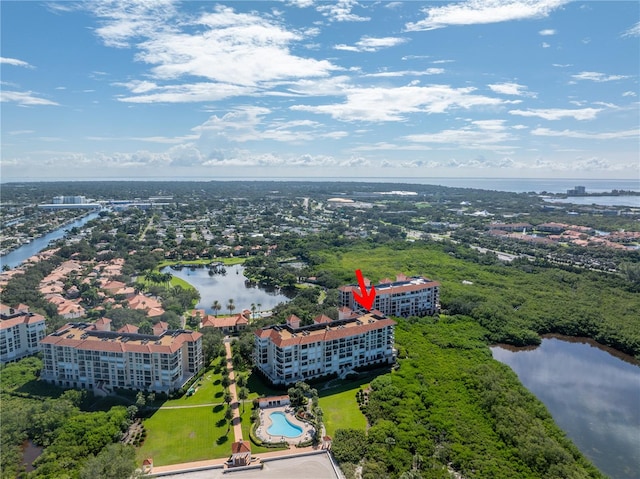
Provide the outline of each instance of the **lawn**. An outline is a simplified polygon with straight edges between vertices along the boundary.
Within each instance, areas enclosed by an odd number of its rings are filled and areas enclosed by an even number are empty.
[[[324,391],[319,390],[319,405],[323,412],[323,421],[326,429],[326,433],[330,436],[334,436],[336,429],[345,429],[349,428],[361,430],[365,431],[367,423],[366,419],[359,408],[356,399],[356,394],[360,387],[364,389],[368,387],[368,383],[354,382],[350,384],[342,384],[337,388]]]
[[[165,465],[224,457],[230,454],[230,447],[234,439],[232,430],[227,434],[227,423],[224,419],[224,406],[201,406],[182,409],[161,409],[157,411],[149,418],[144,421],[144,425],[147,431],[147,437],[143,445],[137,450],[137,461],[141,462],[148,457],[152,457],[155,465]]]
[[[221,384],[221,374],[209,370],[195,383],[196,392],[188,397],[186,393],[181,398],[165,401],[161,407],[189,406],[211,404],[218,403],[223,403],[224,389]]]

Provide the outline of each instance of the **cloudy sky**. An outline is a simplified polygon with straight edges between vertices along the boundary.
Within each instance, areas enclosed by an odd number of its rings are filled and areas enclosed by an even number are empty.
[[[639,116],[640,7],[637,1],[475,0],[460,2],[317,0],[200,2],[145,1],[99,2],[1,2],[1,179],[196,177],[206,179],[229,177],[430,177],[639,178]]]

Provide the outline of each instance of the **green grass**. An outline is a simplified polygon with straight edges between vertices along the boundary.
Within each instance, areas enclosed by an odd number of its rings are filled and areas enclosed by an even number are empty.
[[[157,411],[149,418],[144,421],[144,425],[147,431],[147,437],[144,443],[137,451],[137,458],[139,462],[148,457],[152,457],[156,466],[225,457],[230,454],[230,446],[234,440],[232,428],[227,435],[227,424],[224,418],[224,407],[214,407],[202,406],[193,408],[179,409],[161,409]]]
[[[218,403],[223,403],[224,390],[221,384],[221,374],[217,374],[210,370],[203,375],[196,384],[196,392],[192,395],[188,397],[186,394],[181,398],[165,401],[161,407],[191,406]]]
[[[326,433],[330,436],[334,436],[337,429],[352,429],[365,430],[367,423],[366,419],[359,408],[356,399],[356,394],[360,387],[364,389],[368,387],[368,383],[363,384],[360,382],[352,382],[349,384],[343,384],[338,388],[330,390],[326,392],[319,390],[319,405],[323,412],[323,421],[326,429]]]

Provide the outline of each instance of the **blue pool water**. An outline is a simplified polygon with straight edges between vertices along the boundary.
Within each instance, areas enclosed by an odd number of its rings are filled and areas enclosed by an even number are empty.
[[[283,412],[274,412],[269,415],[272,423],[266,431],[273,436],[284,436],[290,438],[294,438],[300,436],[302,433],[302,428],[289,422]]]

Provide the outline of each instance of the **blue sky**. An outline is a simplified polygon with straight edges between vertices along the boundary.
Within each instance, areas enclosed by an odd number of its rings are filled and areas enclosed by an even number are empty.
[[[150,178],[297,177],[437,177],[638,178],[640,173],[639,126],[640,5],[637,1],[477,0],[462,2],[283,1],[177,2],[158,0],[102,2],[1,2],[2,182],[14,179]]]

